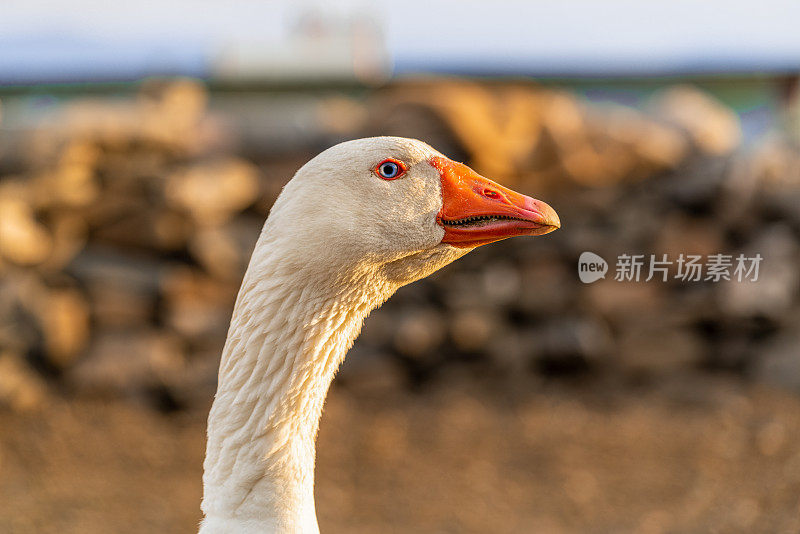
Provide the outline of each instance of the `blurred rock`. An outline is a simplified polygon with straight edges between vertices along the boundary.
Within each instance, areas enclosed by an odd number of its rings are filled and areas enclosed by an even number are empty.
[[[154,320],[161,268],[159,262],[151,258],[133,257],[107,248],[91,247],[83,250],[68,267],[68,272],[78,279],[83,280],[88,294],[93,320],[98,324],[112,326],[141,325]]]
[[[796,146],[789,145],[785,140],[771,140],[763,144],[753,157],[753,162],[750,168],[750,173],[757,182],[757,199],[760,209],[764,211],[766,216],[775,219],[787,220],[792,223],[795,228],[800,228],[800,212],[797,208],[800,203],[800,149]]]
[[[48,360],[57,367],[64,368],[72,364],[83,352],[88,343],[90,335],[90,325],[89,306],[83,294],[75,288],[51,288],[37,305],[37,314],[42,334],[44,338],[44,346]]]
[[[704,257],[718,252],[724,249],[725,241],[723,229],[714,221],[707,218],[689,217],[676,213],[665,217],[657,238],[655,248],[660,254],[667,254],[673,261],[681,255],[699,255]],[[673,276],[677,273],[677,265],[673,264],[670,271]]]
[[[676,325],[664,324],[658,321],[629,322],[621,332],[615,361],[625,373],[636,375],[656,375],[663,373],[684,372],[700,365],[703,352],[701,342],[695,334],[689,330]]]
[[[209,405],[216,391],[219,365],[222,352],[222,343],[217,344],[210,344],[206,347],[186,354],[185,364],[172,366],[163,383],[170,398],[178,407],[194,407],[199,406],[204,408]]]
[[[713,369],[720,369],[740,372],[749,365],[756,361],[754,343],[750,340],[746,334],[739,332],[732,332],[719,340],[719,344],[713,344],[704,365],[706,365]]]
[[[581,360],[585,363],[597,363],[600,358],[607,356],[612,347],[612,339],[611,334],[606,325],[599,321],[588,318],[567,316],[552,319],[548,321],[538,329],[541,336],[537,343],[544,358],[555,364],[558,360],[573,359]]]
[[[14,270],[10,270],[0,277],[0,350],[4,349],[17,354],[27,355],[34,350],[39,348],[42,343],[40,329],[31,309],[27,309],[24,301],[28,301],[29,306],[33,304],[33,299],[27,299],[31,286],[41,287],[37,279],[29,273],[21,273]]]
[[[12,262],[22,265],[32,265],[40,263],[46,260],[52,251],[52,237],[44,226],[37,222],[33,211],[30,206],[20,199],[9,196],[0,196],[0,256]]]
[[[393,346],[400,354],[412,358],[420,358],[430,354],[444,341],[446,333],[445,323],[440,313],[432,308],[419,308],[410,310],[399,318],[394,335]]]
[[[614,267],[609,264],[609,273],[605,278],[586,287],[583,293],[589,305],[601,315],[621,324],[625,323],[630,320],[656,314],[663,306],[663,302],[665,298],[664,289],[659,283],[643,283],[644,277],[638,282],[619,282],[614,280],[612,271]]]
[[[372,351],[356,344],[348,353],[342,365],[337,373],[336,383],[350,390],[362,392],[374,392],[379,393],[402,388],[406,382],[404,369],[399,365],[388,355]]]
[[[458,271],[453,273],[448,273],[448,282],[443,286],[445,304],[449,310],[468,309],[479,309],[488,307],[488,300],[484,292],[484,285],[481,278],[480,273]]]
[[[387,313],[373,312],[365,321],[363,327],[357,341],[358,344],[372,347],[379,347],[392,337],[396,327],[395,315],[391,312]]]
[[[20,357],[12,352],[0,351],[0,408],[5,408],[15,411],[23,412],[34,411],[40,408],[46,399],[46,385],[38,375],[28,367]]]
[[[725,310],[737,315],[761,315],[779,318],[797,301],[799,280],[797,274],[797,267],[800,256],[800,244],[789,228],[782,225],[775,225],[763,230],[758,239],[741,252],[748,258],[759,255],[763,258],[759,266],[758,280],[754,282],[749,280],[739,281],[733,279],[719,284],[720,301]]]
[[[188,247],[191,253],[206,270],[210,274],[220,279],[238,282],[244,273],[255,243],[258,238],[263,222],[260,218],[256,220],[251,217],[240,217],[235,220],[219,226],[199,228],[190,239]]]
[[[628,171],[639,177],[645,177],[655,172],[676,168],[687,156],[689,149],[689,143],[684,135],[676,128],[657,123],[627,107],[620,106],[609,109],[606,114],[597,119],[602,122],[599,126],[605,134],[621,144],[633,153],[632,160],[635,166]]]
[[[691,86],[683,85],[669,88],[654,96],[649,104],[654,115],[668,123],[674,124],[686,130],[699,150],[711,155],[727,154],[739,146],[742,134],[738,118],[732,110],[709,95]]]
[[[769,343],[760,352],[752,372],[755,379],[766,384],[775,385],[800,392],[800,330],[799,332],[800,322],[795,321],[793,332],[787,332]]]
[[[492,337],[492,341],[486,349],[491,362],[501,370],[523,376],[523,374],[532,370],[535,358],[541,354],[537,332],[530,329],[518,329],[504,328],[496,331]]]
[[[79,392],[107,396],[146,396],[150,389],[163,385],[180,384],[186,363],[181,344],[177,337],[151,329],[140,331],[136,330],[106,331],[95,339],[87,355],[70,370],[67,376],[68,383]]]
[[[707,158],[694,162],[684,171],[664,182],[665,193],[675,202],[688,211],[698,214],[708,214],[713,213],[723,199],[724,189],[729,173],[730,158],[716,157],[718,158]]]
[[[257,169],[249,163],[232,158],[199,164],[179,171],[168,178],[166,189],[166,200],[175,208],[187,210],[201,226],[221,223],[230,219],[232,215],[255,202],[258,191]]]
[[[493,317],[484,310],[469,309],[455,311],[450,321],[450,336],[454,345],[460,350],[468,353],[486,350],[489,340],[493,337],[493,331],[496,327],[496,318]]]
[[[45,145],[60,138],[95,139],[104,146],[116,149],[128,149],[138,143],[162,148],[179,155],[197,154],[213,145],[220,135],[215,119],[206,112],[207,92],[201,83],[193,80],[153,80],[146,83],[138,98],[129,100],[93,98],[89,97],[72,101],[59,113],[41,122],[39,126],[43,134],[41,141]]]
[[[554,315],[562,312],[570,306],[576,295],[573,274],[568,272],[558,258],[538,258],[525,263],[520,269],[520,290],[515,302],[516,306],[531,315]]]
[[[49,223],[52,229],[53,243],[53,248],[50,255],[42,265],[42,270],[55,272],[64,270],[87,244],[88,226],[84,217],[74,213],[61,213],[53,215]]]
[[[652,241],[652,237],[663,227],[663,221],[658,214],[666,212],[662,199],[656,196],[655,192],[648,188],[641,191],[635,191],[632,196],[624,201],[624,209],[614,209],[606,217],[607,223],[614,228],[616,242],[626,243],[628,247],[634,247],[631,252],[638,250],[644,252],[643,248],[649,246]]]
[[[519,271],[515,266],[505,262],[496,262],[485,266],[482,273],[483,283],[483,293],[492,304],[499,305],[507,305],[515,300],[521,288],[521,283]]]
[[[186,266],[175,266],[166,270],[161,278],[161,289],[165,300],[164,307],[164,320],[173,330],[190,339],[223,338],[227,331],[237,290],[235,285],[224,284]]]

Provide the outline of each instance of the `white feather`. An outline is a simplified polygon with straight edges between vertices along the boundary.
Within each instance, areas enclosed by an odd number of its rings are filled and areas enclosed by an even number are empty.
[[[420,141],[400,138],[380,137],[347,142],[328,149],[301,168],[283,190],[272,209],[254,251],[238,296],[220,364],[218,390],[208,419],[208,438],[204,472],[203,520],[200,533],[318,533],[313,494],[315,441],[324,400],[334,375],[359,332],[364,318],[403,285],[424,277],[469,251],[440,243],[445,232],[435,221],[442,204],[440,178],[428,160],[440,154]],[[371,172],[386,157],[401,160],[408,166],[407,174],[398,180],[384,181]]]

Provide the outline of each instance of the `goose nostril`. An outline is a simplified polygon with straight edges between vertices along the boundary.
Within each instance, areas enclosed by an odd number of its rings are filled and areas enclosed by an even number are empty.
[[[485,196],[489,198],[499,198],[500,196],[498,192],[488,189],[484,189],[483,194]]]

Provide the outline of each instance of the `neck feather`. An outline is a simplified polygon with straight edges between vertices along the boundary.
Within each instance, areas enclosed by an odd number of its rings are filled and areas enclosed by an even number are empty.
[[[203,511],[206,517],[200,532],[212,532],[229,529],[234,525],[242,531],[317,532],[313,491],[315,440],[324,399],[335,372],[357,335],[366,316],[391,295],[396,287],[367,267],[335,275],[316,271],[308,265],[294,265],[278,254],[281,247],[259,242],[238,296],[220,366],[218,389],[209,417],[207,450],[205,463]]]

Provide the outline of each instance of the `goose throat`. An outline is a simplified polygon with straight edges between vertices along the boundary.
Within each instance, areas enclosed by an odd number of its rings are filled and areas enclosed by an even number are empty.
[[[221,361],[216,395],[209,417],[204,480],[205,492],[202,506],[209,532],[216,518],[228,525],[233,520],[256,522],[263,528],[288,532],[317,532],[313,493],[315,441],[324,400],[335,373],[360,330],[365,317],[393,293],[394,287],[374,276],[374,269],[364,269],[335,284],[329,277],[316,278],[312,272],[280,269],[286,262],[268,256],[257,258],[255,254],[237,299]],[[275,250],[266,243],[256,251]]]

